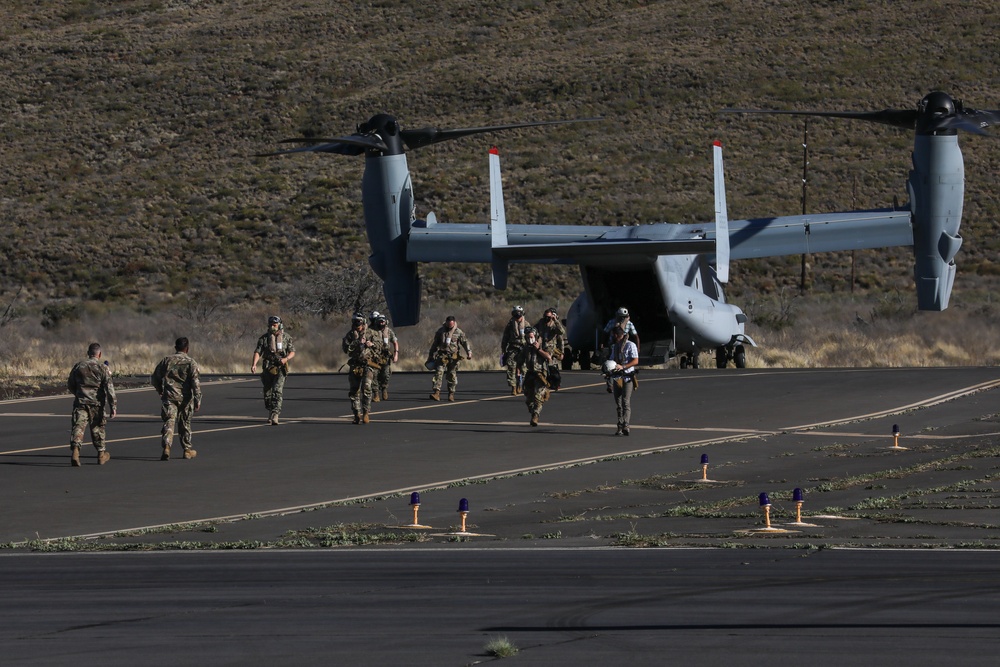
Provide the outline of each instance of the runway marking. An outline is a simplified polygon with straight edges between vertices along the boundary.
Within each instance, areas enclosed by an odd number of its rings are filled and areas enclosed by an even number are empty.
[[[928,398],[906,405],[857,416],[809,424],[785,427],[781,430],[793,431],[811,429],[829,425],[834,425],[851,421],[860,421],[883,417],[922,407],[929,407],[984,390],[1000,386],[1000,379],[995,379]]]
[[[63,449],[69,447],[69,442],[58,445],[48,445],[32,448],[4,451],[0,452],[0,456],[56,450]],[[261,424],[250,424],[238,426],[210,429],[200,429],[192,431],[192,435],[204,434],[269,426],[266,422]],[[158,433],[148,435],[114,439],[106,438],[106,445],[149,440],[160,441],[161,435]],[[92,444],[90,441],[84,441],[81,446],[86,447]]]
[[[0,400],[0,405],[37,402],[52,400],[65,400],[73,397],[68,391],[65,393],[47,396],[28,397],[22,398]],[[214,386],[247,382],[252,381],[257,378],[234,378],[222,380],[208,380],[201,382],[202,386]],[[116,394],[123,393],[134,393],[148,391],[154,391],[152,386],[143,387],[116,389]]]

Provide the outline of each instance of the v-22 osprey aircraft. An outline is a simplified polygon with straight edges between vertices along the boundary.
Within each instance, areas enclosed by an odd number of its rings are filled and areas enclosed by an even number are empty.
[[[353,135],[333,138],[297,138],[283,141],[305,145],[264,155],[310,152],[365,156],[362,197],[372,268],[384,282],[384,294],[395,327],[419,322],[421,287],[419,262],[482,262],[491,264],[493,286],[505,290],[510,263],[572,263],[579,264],[584,290],[567,312],[567,330],[574,357],[584,369],[589,367],[592,353],[603,341],[603,325],[619,306],[627,305],[642,339],[640,355],[652,364],[679,355],[681,367],[697,366],[700,351],[715,350],[717,367],[746,365],[745,345],[755,345],[745,331],[747,317],[740,308],[725,301],[722,285],[727,282],[730,260],[896,246],[913,246],[918,308],[937,312],[947,308],[955,276],[955,257],[963,240],[959,234],[964,196],[964,165],[957,138],[958,129],[984,135],[1000,118],[1000,111],[971,110],[941,91],[926,95],[914,109],[850,112],[726,109],[726,113],[772,113],[833,117],[877,122],[916,131],[908,184],[909,205],[892,208],[728,221],[721,144],[714,144],[716,220],[702,224],[656,223],[625,227],[618,226],[506,224],[498,150],[489,151],[491,216],[490,223],[439,223],[433,212],[418,220],[405,151],[475,134],[583,121],[552,121],[445,130],[430,127],[414,130],[403,129],[394,117],[382,113],[359,125]]]

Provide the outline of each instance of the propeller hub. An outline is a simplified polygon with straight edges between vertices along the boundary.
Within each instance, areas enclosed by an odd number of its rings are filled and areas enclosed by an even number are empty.
[[[386,155],[397,155],[405,153],[401,137],[399,124],[395,117],[387,114],[377,114],[365,122],[359,124],[357,128],[357,134],[372,137],[377,137],[389,150],[380,150],[372,148],[367,149],[366,153],[371,156]]]
[[[956,135],[958,131],[948,124],[949,119],[953,119],[956,114],[956,103],[951,96],[943,92],[935,91],[925,96],[918,105],[917,125],[916,130],[918,134]]]

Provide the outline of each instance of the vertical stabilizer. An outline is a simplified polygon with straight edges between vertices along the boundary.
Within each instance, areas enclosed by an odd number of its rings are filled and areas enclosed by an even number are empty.
[[[506,223],[498,149],[495,145],[489,152],[491,211],[491,248],[507,246],[507,236]],[[497,257],[494,252],[491,259],[492,269],[492,282],[494,287],[501,290],[506,289],[508,274],[508,261]]]
[[[716,274],[720,283],[727,283],[728,279],[730,255],[730,244],[722,152],[722,146],[720,141],[715,141],[713,146],[714,158],[714,181],[716,225]]]

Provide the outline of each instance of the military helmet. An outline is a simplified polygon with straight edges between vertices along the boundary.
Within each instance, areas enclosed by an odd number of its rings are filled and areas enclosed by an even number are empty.
[[[554,308],[548,308],[545,312],[546,316],[547,315],[551,314],[552,317],[558,319],[558,313],[556,309]]]
[[[365,315],[360,312],[355,312],[352,317],[352,326],[358,323],[362,323],[366,321]]]
[[[606,360],[603,365],[603,372],[606,374],[610,374],[614,372],[617,366],[616,362],[612,360]]]
[[[379,311],[375,310],[373,311],[372,311],[369,317],[370,320],[374,321],[380,318],[381,317],[381,313]]]
[[[518,305],[513,307],[510,314],[514,317],[518,317],[524,315],[524,308]]]
[[[281,324],[281,319],[278,315],[273,315],[268,318],[268,324],[269,326],[275,324]]]
[[[628,309],[624,307],[620,307],[616,312],[616,316],[619,317],[624,318],[629,317],[629,313]]]
[[[538,333],[537,332],[537,330],[533,327],[529,326],[524,328],[524,335],[526,336],[534,334]]]

